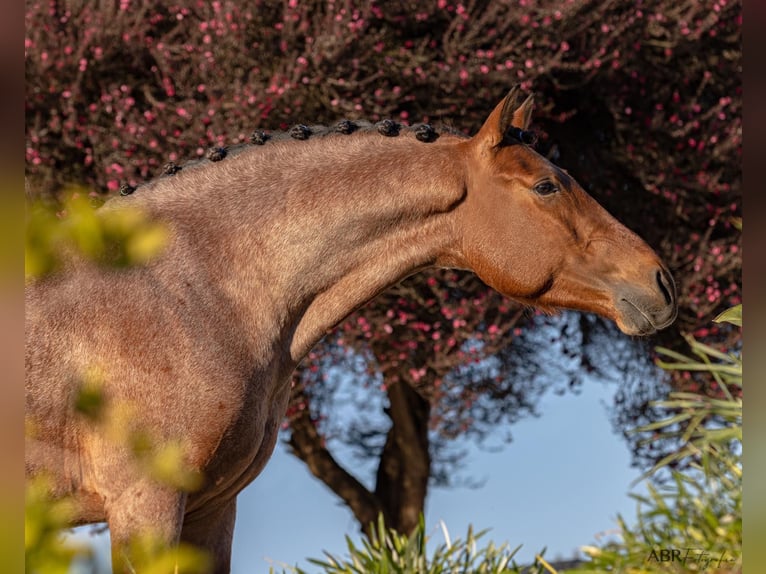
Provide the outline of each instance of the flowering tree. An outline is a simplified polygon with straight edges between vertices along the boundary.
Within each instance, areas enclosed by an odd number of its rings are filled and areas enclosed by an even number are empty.
[[[163,163],[201,156],[208,147],[246,141],[253,128],[283,129],[299,121],[332,123],[341,117],[446,122],[472,133],[513,82],[536,92],[539,149],[571,172],[598,200],[658,249],[678,281],[680,312],[678,324],[661,338],[670,347],[680,331],[735,348],[740,332],[710,323],[717,312],[740,302],[741,239],[735,223],[740,216],[741,98],[741,2],[734,0],[641,0],[631,3],[602,0],[460,0],[362,2],[357,0],[205,1],[160,4],[144,0],[104,3],[28,0],[26,14],[26,176],[53,198],[72,181],[89,184],[99,193],[114,193],[123,180],[134,184],[158,174]],[[316,456],[334,417],[328,393],[333,377],[319,385],[334,363],[358,372],[359,381],[378,388],[391,430],[357,428],[348,441],[363,445],[381,469],[374,503],[388,508],[389,523],[406,529],[411,512],[395,493],[413,492],[422,501],[429,476],[451,476],[448,453],[437,442],[454,436],[480,436],[495,421],[510,421],[531,411],[542,388],[533,386],[534,373],[516,370],[526,365],[523,341],[530,318],[473,279],[435,274],[416,277],[349,319],[309,359],[296,384],[290,419],[292,449],[318,473],[337,472]],[[654,387],[638,384],[622,395],[616,420],[629,426],[645,415]],[[637,460],[651,461],[662,454],[636,445]],[[673,383],[682,388],[699,383],[678,373]],[[586,351],[572,350],[586,366],[593,362]],[[405,463],[405,447],[420,453]]]

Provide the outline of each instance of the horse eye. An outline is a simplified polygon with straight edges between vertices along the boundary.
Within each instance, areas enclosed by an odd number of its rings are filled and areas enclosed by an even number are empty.
[[[559,187],[551,181],[544,181],[537,184],[533,187],[533,191],[539,195],[544,196],[550,195],[559,191]]]

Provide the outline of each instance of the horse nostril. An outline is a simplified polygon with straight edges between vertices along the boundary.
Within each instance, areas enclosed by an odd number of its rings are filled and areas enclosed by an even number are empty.
[[[656,271],[656,281],[662,293],[667,304],[669,305],[673,303],[674,299],[673,291],[674,291],[672,280],[661,270]]]

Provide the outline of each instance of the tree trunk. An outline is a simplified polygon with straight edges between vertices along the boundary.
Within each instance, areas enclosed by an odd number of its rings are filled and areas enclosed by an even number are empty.
[[[378,514],[383,513],[387,527],[408,535],[417,527],[420,514],[424,512],[430,469],[428,426],[431,405],[406,382],[396,382],[387,387],[390,405],[385,412],[393,422],[381,454],[377,474],[375,491],[371,492],[336,461],[327,448],[312,419],[308,397],[302,397],[306,406],[291,421],[291,436],[288,442],[294,455],[306,463],[313,475],[321,480],[350,508],[365,534],[369,537],[371,533],[370,526],[375,524]]]
[[[390,406],[385,413],[393,420],[381,455],[377,476],[375,494],[384,509],[388,525],[401,533],[409,534],[417,527],[420,514],[424,512],[430,469],[428,425],[431,405],[407,383],[400,381],[388,387]]]

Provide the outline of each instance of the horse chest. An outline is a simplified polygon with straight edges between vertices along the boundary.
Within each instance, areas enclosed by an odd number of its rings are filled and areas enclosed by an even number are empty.
[[[231,418],[209,462],[203,472],[206,477],[206,486],[196,498],[225,497],[234,496],[258,476],[268,461],[275,447],[280,425],[286,409],[289,396],[289,383],[283,382],[275,396],[251,390],[243,396],[238,409]]]

